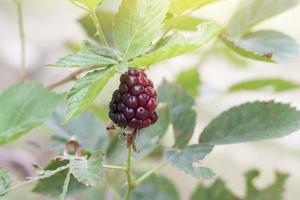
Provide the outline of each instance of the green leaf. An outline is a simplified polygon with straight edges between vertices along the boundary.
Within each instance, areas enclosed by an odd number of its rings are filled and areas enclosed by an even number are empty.
[[[205,143],[215,145],[229,144],[262,140],[282,137],[296,131],[300,128],[300,112],[294,108],[287,104],[273,102],[272,100],[267,102],[256,102],[243,104],[239,106],[231,108],[229,111],[224,112],[212,121],[203,131],[199,139],[200,143]]]
[[[75,178],[80,182],[86,185],[87,186],[96,186],[98,182],[99,182],[101,178],[102,170],[103,155],[101,152],[97,152],[93,154],[92,154],[90,158],[89,159],[83,158],[72,157],[70,160],[70,171]]]
[[[181,72],[177,77],[176,82],[177,83],[183,87],[190,96],[195,97],[197,96],[199,91],[199,87],[201,82],[197,68],[192,68]]]
[[[18,84],[11,87],[5,91],[0,95],[0,144],[8,143],[17,139],[17,138],[43,123],[48,117],[55,108],[58,103],[62,97],[49,91],[40,85],[38,85],[27,83],[29,84]]]
[[[70,121],[66,124],[63,124],[64,120],[64,108],[65,107],[61,106],[54,112],[51,118],[47,121],[46,126],[50,128],[53,132],[53,136],[56,141],[57,142],[65,144],[72,138],[79,142],[81,147],[91,152],[97,150],[97,149],[106,150],[108,144],[108,140],[105,123],[101,122],[95,114],[90,111],[84,112],[76,118]]]
[[[266,31],[262,30],[264,31],[259,31],[247,34],[241,38],[233,39],[221,34],[222,41],[229,47],[237,53],[243,56],[254,59],[264,61],[281,63],[286,62],[291,60],[297,56],[299,52],[299,47],[296,41],[292,38],[282,33],[274,31]]]
[[[189,141],[193,134],[196,120],[196,112],[192,108],[194,102],[193,98],[186,94],[185,91],[173,84],[163,84],[158,90],[158,94],[160,102],[166,102],[169,108],[171,116],[171,122],[172,122],[175,135],[175,146],[180,148],[185,146]]]
[[[179,169],[197,178],[207,179],[211,179],[214,175],[214,173],[208,168],[207,168],[200,166],[200,161],[204,159],[208,153],[209,154],[212,150],[214,146],[208,145],[191,145],[181,149],[170,149],[166,151],[165,155],[165,159]]]
[[[238,200],[238,198],[233,195],[226,187],[224,181],[217,179],[213,184],[213,185],[208,188],[205,187],[201,185],[198,186],[194,192],[190,200],[221,200],[219,199],[226,200]]]
[[[113,35],[115,44],[124,54],[124,58],[129,59],[144,53],[152,46],[152,42],[157,39],[161,35],[162,29],[162,21],[164,20],[169,4],[168,0],[160,1],[162,0],[123,0],[118,13],[116,16],[114,27],[114,35]]]
[[[93,71],[88,73],[83,77],[76,81],[76,82],[67,95],[67,117],[66,121],[67,121],[75,117],[88,108],[93,101],[97,96],[102,89],[106,84],[111,77],[116,73],[114,67],[104,68],[106,69],[95,70]]]
[[[178,15],[180,15],[187,11],[191,10],[195,10],[202,6],[203,6],[207,4],[212,3],[219,0],[171,0],[171,4],[170,7],[169,12]]]
[[[104,0],[72,0],[74,1],[81,4],[86,6],[86,7],[90,9],[94,9]]]
[[[68,173],[68,169],[65,170],[60,172],[53,175],[48,178],[39,180],[37,184],[33,190],[33,192],[53,197],[57,197],[61,194],[62,188],[63,186]],[[84,184],[78,182],[73,176],[71,176],[69,185],[68,190],[66,196],[70,196],[80,192],[87,188],[83,185]],[[57,169],[68,164],[68,161],[59,161],[55,160],[57,161],[52,161],[45,169],[45,171],[52,171]]]
[[[299,85],[291,81],[278,78],[268,78],[264,79],[254,79],[240,82],[232,85],[229,89],[229,91],[234,92],[244,90],[256,90],[266,88],[272,88],[274,92],[275,91],[278,92],[290,90],[294,89],[299,87]]]
[[[147,179],[140,185],[134,191],[132,195],[132,200],[180,200],[179,195],[176,188],[172,182],[166,178],[161,176],[152,175]]]
[[[273,16],[289,9],[297,5],[300,1],[298,0],[247,0],[243,0],[237,10],[237,11],[233,16],[228,26],[228,31],[231,36],[235,37],[244,33],[257,24]]]
[[[10,179],[7,173],[1,168],[0,169],[0,200],[6,200],[10,199],[9,196],[8,189],[9,191],[10,185]]]
[[[97,47],[86,41],[85,41],[79,51],[71,54],[59,59],[54,63],[52,64],[47,65],[49,66],[70,67],[105,67],[109,65],[111,65],[118,64],[120,59],[119,55],[113,50],[106,47]]]
[[[198,31],[192,34],[188,38],[179,33],[175,33],[170,36],[166,37],[159,45],[157,49],[151,52],[133,60],[132,64],[137,67],[142,66],[147,66],[167,59],[181,55],[186,53],[191,52],[205,44],[215,37],[220,31],[220,26],[214,23],[210,22],[204,22],[199,25]]]
[[[96,12],[96,16],[98,17],[100,25],[101,26],[106,39],[109,41],[107,42],[111,44],[113,43],[112,34],[112,26],[114,18],[114,13],[107,11],[101,10],[97,10]],[[99,42],[99,40],[95,34],[97,31],[93,22],[90,16],[89,15],[85,15],[78,20],[81,25],[89,37],[93,39],[95,42]]]
[[[106,152],[106,157],[107,163],[115,165],[123,165],[126,159],[126,148],[124,143],[124,139],[122,142],[122,139],[121,132],[118,132],[118,135],[117,135],[113,138],[112,139],[111,143],[110,143]]]
[[[218,199],[227,200],[239,200],[237,199],[246,200],[260,200],[267,199],[278,200],[282,200],[283,198],[284,185],[286,181],[288,175],[281,173],[276,172],[276,180],[272,184],[267,187],[263,189],[258,189],[254,186],[253,181],[259,176],[259,172],[256,170],[252,170],[246,173],[246,196],[243,198],[239,198],[235,196],[232,192],[227,189],[225,183],[221,179],[217,179],[214,184],[209,187],[205,187],[201,185],[199,185],[193,194],[190,200],[220,200]]]
[[[196,27],[202,23],[207,20],[197,18],[188,16],[180,16],[176,17],[172,15],[167,15],[167,17],[164,22],[165,28],[165,30],[172,28],[176,30],[192,31],[196,31],[199,29]]]
[[[282,200],[283,198],[283,193],[285,189],[285,183],[288,177],[288,175],[286,174],[277,172],[276,175],[276,179],[274,183],[267,187],[261,190],[257,189],[254,185],[253,182],[259,175],[259,171],[255,170],[253,170],[246,173],[247,191],[245,200],[252,200],[263,199]]]

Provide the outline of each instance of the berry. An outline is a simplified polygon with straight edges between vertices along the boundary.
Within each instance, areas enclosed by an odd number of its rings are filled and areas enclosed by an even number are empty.
[[[155,110],[158,104],[157,99],[157,95],[152,82],[143,71],[134,69],[129,69],[127,72],[121,75],[120,80],[121,82],[119,87],[113,94],[112,99],[109,106],[110,111],[109,116],[112,121],[119,126],[123,128],[131,128],[134,132],[138,132],[140,129],[145,128],[156,122],[158,117]]]

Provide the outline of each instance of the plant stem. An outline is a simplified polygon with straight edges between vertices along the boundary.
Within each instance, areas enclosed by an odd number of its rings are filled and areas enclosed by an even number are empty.
[[[166,166],[168,163],[166,162],[162,162],[161,164],[147,172],[139,178],[136,180],[135,185],[136,186],[137,186],[147,179],[148,178],[153,174],[158,171],[162,168]]]
[[[59,195],[59,200],[65,200],[66,195],[68,190],[69,184],[70,182],[71,172],[69,171],[65,179],[63,187],[63,190],[60,196]]]
[[[102,44],[103,45],[107,47],[108,47],[108,44],[105,37],[100,23],[96,14],[95,9],[90,9],[89,12],[91,18],[96,28],[96,36],[98,36],[99,37]]]
[[[125,171],[126,173],[127,170],[128,169],[122,166],[108,165],[103,165],[102,167],[105,169],[111,169]]]
[[[20,41],[21,48],[20,49],[21,56],[20,71],[20,75],[21,79],[23,82],[25,81],[27,76],[26,71],[26,49],[25,36],[24,29],[23,16],[22,5],[20,1],[18,0],[13,0],[13,1],[16,5],[17,8],[18,22],[19,31]]]
[[[126,167],[127,183],[128,187],[127,192],[125,199],[126,200],[130,200],[132,195],[133,189],[134,191],[135,184],[133,182],[132,178],[131,165],[131,161],[132,149],[130,146],[128,149],[127,158]]]

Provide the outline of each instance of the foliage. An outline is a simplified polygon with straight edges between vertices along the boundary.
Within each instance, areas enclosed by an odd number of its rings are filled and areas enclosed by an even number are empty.
[[[6,172],[0,169],[0,199],[7,200],[11,190],[23,185],[37,182],[33,191],[62,200],[70,196],[91,200],[105,198],[108,186],[116,199],[121,199],[127,188],[125,199],[165,199],[176,200],[180,198],[176,188],[170,180],[155,173],[168,164],[198,179],[212,179],[215,175],[209,167],[204,167],[201,163],[212,151],[215,145],[231,144],[277,138],[288,135],[300,129],[300,111],[288,104],[271,101],[255,101],[236,106],[222,113],[208,124],[195,144],[191,143],[196,124],[198,106],[195,100],[199,95],[199,88],[202,84],[199,72],[198,65],[183,71],[171,82],[164,81],[158,88],[158,97],[160,101],[158,108],[159,119],[156,124],[139,132],[136,140],[139,153],[128,149],[127,156],[122,139],[123,129],[115,127],[107,131],[104,124],[108,121],[106,110],[94,101],[108,84],[112,78],[126,71],[131,67],[144,70],[157,63],[189,53],[200,54],[197,50],[212,41],[211,45],[201,49],[201,62],[212,55],[221,54],[236,63],[247,63],[240,57],[273,63],[286,62],[295,58],[299,53],[299,47],[296,41],[284,33],[273,30],[253,30],[257,24],[298,4],[300,0],[243,0],[227,26],[220,25],[208,19],[194,17],[190,14],[198,9],[217,0],[122,0],[117,12],[96,9],[104,0],[69,0],[87,13],[78,21],[93,42],[84,41],[77,51],[61,58],[47,66],[79,69],[62,80],[48,87],[30,83],[20,83],[9,88],[0,95],[0,144],[12,142],[32,129],[43,124],[52,130],[53,142],[57,145],[66,144],[66,148],[36,176],[18,184],[11,184]],[[275,183],[262,190],[257,189],[252,182],[259,175],[258,171],[251,171],[246,174],[247,190],[244,200],[265,199],[281,200],[283,188],[287,175],[278,173]],[[245,90],[255,90],[271,87],[277,92],[297,89],[299,84],[278,77],[261,79],[255,78],[234,84],[229,88],[230,92]],[[190,199],[194,200],[211,199],[223,199],[228,200],[241,199],[227,189],[222,179],[217,179],[209,188],[199,185]],[[73,80],[74,82],[65,97],[65,114],[58,105],[62,98],[49,90]],[[142,162],[155,158],[163,161],[141,175],[137,171],[132,163],[132,159]],[[169,139],[174,137],[174,144],[167,146],[164,142],[165,138]],[[67,151],[71,140],[75,152]],[[126,177],[126,184],[123,178],[118,172],[123,172]],[[104,96],[100,96],[99,100],[103,103]]]

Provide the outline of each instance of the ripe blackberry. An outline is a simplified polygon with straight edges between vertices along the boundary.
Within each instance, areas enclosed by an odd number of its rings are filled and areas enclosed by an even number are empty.
[[[158,104],[157,99],[157,95],[152,82],[143,71],[134,69],[129,69],[127,72],[121,75],[120,80],[121,82],[118,89],[113,93],[112,99],[109,106],[109,116],[112,121],[119,126],[123,128],[128,128],[132,130],[132,134],[127,135],[127,146],[129,147],[132,145],[135,149],[134,143],[135,137],[139,130],[147,127],[156,122],[158,117],[155,110]]]

